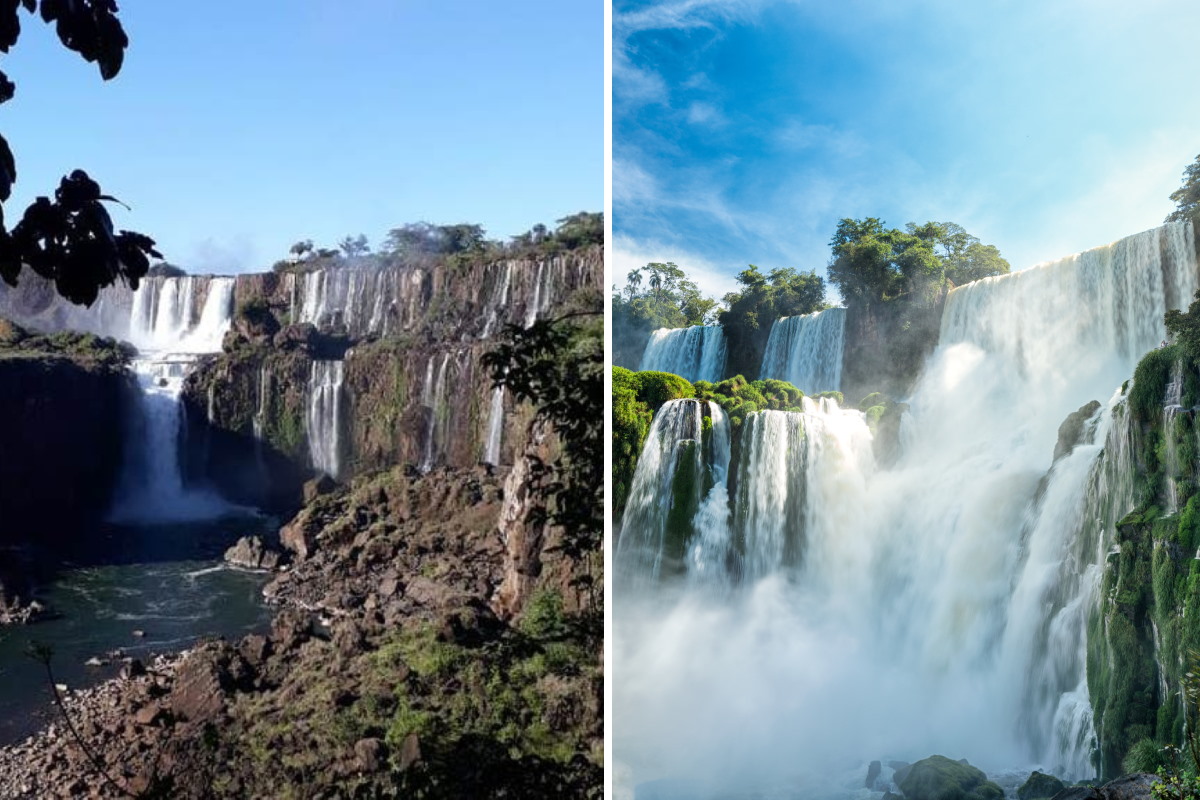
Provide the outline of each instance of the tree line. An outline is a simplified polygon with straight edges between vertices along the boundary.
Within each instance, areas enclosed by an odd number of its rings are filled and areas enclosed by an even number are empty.
[[[1009,271],[1009,265],[994,245],[986,245],[954,222],[909,223],[904,230],[889,228],[879,218],[841,219],[830,241],[831,255],[825,279],[815,272],[783,267],[764,272],[753,263],[735,277],[740,289],[725,295],[720,301],[705,296],[675,263],[651,263],[627,273],[625,287],[613,287],[614,362],[635,368],[650,330],[719,323],[726,333],[730,374],[756,376],[773,322],[782,317],[813,313],[829,308],[827,284],[836,288],[847,308],[883,321],[889,333],[902,336],[905,331],[928,326],[916,325],[953,286]]]

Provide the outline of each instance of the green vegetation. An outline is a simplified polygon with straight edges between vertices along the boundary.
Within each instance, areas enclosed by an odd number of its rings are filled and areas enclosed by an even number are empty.
[[[612,370],[613,392],[612,422],[613,426],[613,472],[612,493],[615,518],[620,519],[627,501],[637,463],[655,412],[668,400],[695,396],[693,385],[681,377],[669,373],[649,372],[635,373],[622,367],[614,366]]]
[[[123,369],[136,354],[136,349],[126,343],[110,338],[74,331],[63,331],[48,335],[34,334],[14,323],[0,318],[0,359],[15,358],[43,359],[50,358],[67,358],[89,365],[110,369]]]
[[[829,281],[837,286],[848,309],[848,325],[861,333],[853,340],[854,352],[847,352],[842,385],[859,391],[866,387],[883,385],[893,393],[904,394],[915,378],[926,356],[937,343],[942,301],[951,287],[968,281],[1009,272],[1009,266],[994,246],[984,245],[953,222],[908,223],[905,230],[889,229],[877,217],[860,220],[842,218],[830,243],[833,257],[829,269]]]
[[[757,376],[772,326],[778,318],[812,313],[827,308],[824,280],[814,272],[802,273],[790,268],[773,270],[765,277],[754,264],[738,274],[737,281],[743,287],[741,291],[727,294],[723,300],[726,308],[718,317],[727,337],[727,372]]]
[[[998,785],[988,780],[985,774],[977,768],[939,755],[935,755],[914,763],[898,784],[907,800],[1002,800],[1004,793]]]
[[[378,252],[372,253],[366,235],[347,236],[339,241],[337,248],[316,247],[311,239],[301,240],[292,245],[287,258],[277,261],[272,270],[282,274],[361,265],[377,267],[401,264],[431,268],[441,265],[454,269],[464,269],[471,265],[509,259],[542,259],[584,248],[603,245],[604,219],[600,212],[580,212],[560,219],[554,231],[540,224],[506,242],[487,238],[484,228],[478,224],[462,223],[440,225],[427,222],[406,223],[390,230]]]
[[[1200,545],[1200,496],[1197,492],[1197,445],[1194,419],[1188,411],[1164,416],[1163,404],[1173,369],[1183,369],[1185,409],[1196,400],[1197,366],[1193,324],[1200,313],[1200,305],[1194,303],[1188,313],[1172,312],[1166,318],[1177,343],[1147,353],[1137,367],[1127,394],[1137,466],[1134,510],[1116,524],[1116,552],[1108,557],[1101,590],[1102,604],[1089,623],[1088,680],[1100,740],[1099,767],[1103,775],[1114,776],[1124,767],[1153,768],[1167,763],[1169,775],[1180,777],[1163,748],[1178,747],[1196,727],[1187,695],[1191,673],[1183,666],[1191,660],[1188,654],[1200,649],[1200,619],[1191,611],[1200,606],[1200,562],[1193,557]],[[1178,510],[1169,514],[1166,491],[1169,479],[1174,482]],[[1178,782],[1169,785],[1172,797],[1187,788]],[[1163,694],[1161,685],[1184,688]],[[1173,448],[1175,460],[1167,458]]]
[[[1194,161],[1184,169],[1182,186],[1170,195],[1170,199],[1176,203],[1176,208],[1165,218],[1165,222],[1196,220],[1200,219],[1200,154]]]
[[[634,368],[638,366],[647,340],[651,331],[658,328],[679,328],[711,322],[716,309],[716,301],[702,296],[697,286],[686,278],[684,271],[673,263],[651,263],[628,272],[626,286],[620,292],[614,287],[612,298],[613,363]]]

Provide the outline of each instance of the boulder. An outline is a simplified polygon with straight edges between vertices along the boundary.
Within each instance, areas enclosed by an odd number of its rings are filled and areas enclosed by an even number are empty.
[[[323,474],[304,483],[302,490],[303,494],[303,500],[305,505],[312,503],[316,498],[331,493],[336,489],[338,485],[336,481],[328,475]]]
[[[996,784],[988,780],[986,774],[967,763],[955,761],[940,755],[934,755],[913,764],[899,784],[907,800],[1003,800],[1003,790]]]
[[[1056,777],[1034,770],[1026,781],[1018,788],[1017,793],[1019,800],[1035,800],[1039,798],[1050,798],[1054,796],[1065,788],[1065,784]]]
[[[1068,415],[1059,428],[1058,435],[1053,457],[1055,461],[1064,456],[1068,455],[1083,439],[1085,431],[1085,424],[1096,412],[1100,407],[1100,402],[1093,400]]]
[[[259,536],[247,536],[239,539],[237,543],[224,552],[224,560],[234,566],[250,569],[274,569],[278,567],[281,559],[278,552],[268,549]]]
[[[280,542],[283,547],[294,554],[298,560],[302,561],[308,558],[315,546],[316,534],[319,530],[319,526],[312,523],[305,514],[302,513],[280,530]]]
[[[882,770],[882,765],[880,761],[877,760],[870,762],[864,784],[866,789],[875,790],[876,782],[880,775]]]

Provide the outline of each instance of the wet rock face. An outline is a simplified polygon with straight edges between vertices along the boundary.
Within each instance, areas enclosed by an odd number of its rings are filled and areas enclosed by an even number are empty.
[[[138,391],[132,377],[122,369],[63,357],[4,357],[0,352],[0,386],[7,387],[0,395],[0,454],[0,545],[33,541],[47,543],[58,537],[67,537],[85,523],[99,518],[108,510],[122,465],[126,411]]]
[[[496,392],[482,358],[507,323],[522,326],[553,315],[574,292],[599,286],[603,253],[597,248],[539,262],[510,261],[452,269],[391,267],[328,269],[301,275],[239,276],[234,292],[239,314],[225,341],[224,352],[200,365],[188,379],[183,393],[189,428],[189,477],[210,481],[229,499],[276,510],[293,510],[300,504],[302,486],[334,447],[339,479],[406,463],[425,471],[437,467],[469,468],[483,461],[510,465],[523,449],[531,413],[506,393]],[[329,383],[324,404],[314,407],[318,373],[329,375],[324,361],[341,361],[336,389]],[[326,432],[319,440],[324,458],[315,458],[313,428],[319,418]],[[276,331],[267,318],[281,323]]]

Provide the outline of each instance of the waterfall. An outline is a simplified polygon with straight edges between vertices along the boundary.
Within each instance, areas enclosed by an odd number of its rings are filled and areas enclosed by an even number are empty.
[[[638,780],[684,775],[727,789],[786,779],[835,796],[826,765],[850,758],[921,758],[938,751],[989,769],[1045,769],[1067,778],[1090,777],[1094,734],[1086,680],[1087,629],[1116,522],[1132,508],[1133,430],[1120,389],[1141,356],[1164,339],[1164,311],[1187,302],[1198,286],[1191,224],[1171,224],[1063,259],[958,287],[947,298],[939,340],[907,402],[898,459],[887,469],[875,469],[862,417],[832,406],[806,405],[803,413],[763,412],[747,415],[740,430],[728,552],[741,565],[732,594],[701,582],[646,580],[654,565],[646,558],[616,560],[617,579],[634,590],[616,593],[614,726],[625,732],[615,743],[614,758]],[[618,550],[649,541],[662,522],[639,488],[665,507],[673,495],[664,491],[657,418],[633,484]],[[1059,424],[1089,400],[1105,401],[1077,446],[1054,461]],[[688,535],[700,541],[698,509]]]
[[[427,363],[424,385],[422,391],[422,404],[425,410],[427,422],[420,468],[421,472],[428,472],[435,466],[441,456],[441,448],[445,446],[446,440],[449,434],[449,411],[446,403],[447,373],[452,357],[451,352],[445,352],[441,358],[440,365],[435,374],[433,364],[436,356],[431,355]]]
[[[532,299],[527,306],[524,327],[528,328],[538,321],[544,300],[543,285],[547,271],[545,261],[539,261],[535,279],[533,283],[533,292]]]
[[[503,269],[501,279],[497,282],[487,306],[486,321],[480,338],[488,338],[495,332],[501,312],[511,303],[510,293],[512,270],[512,261],[505,261],[502,265]]]
[[[1162,428],[1164,439],[1164,470],[1166,486],[1167,514],[1172,514],[1179,510],[1177,478],[1182,466],[1179,462],[1177,442],[1178,438],[1177,422],[1179,413],[1182,409],[1183,364],[1181,360],[1176,360],[1172,366],[1171,377],[1165,394],[1162,415]]]
[[[265,427],[268,416],[270,393],[270,374],[268,366],[265,362],[260,367],[259,372],[257,405],[252,420],[254,439],[255,457],[260,475],[266,475],[266,466],[263,451],[263,443],[265,436]],[[211,423],[214,384],[210,384],[209,388],[210,422]]]
[[[504,423],[504,400],[505,390],[503,386],[493,387],[491,405],[489,415],[488,432],[483,461],[494,466],[499,465]]]
[[[726,343],[723,329],[719,326],[692,326],[687,328],[671,329],[658,329],[652,332],[639,366],[640,371],[652,370],[673,373],[693,382],[702,380],[716,382],[722,380],[726,358]]]
[[[228,506],[211,492],[188,488],[184,485],[180,454],[184,419],[180,398],[185,378],[199,354],[218,351],[232,316],[233,278],[185,278],[149,279],[134,296],[129,329],[141,356],[132,363],[141,391],[130,424],[133,440],[120,480],[112,518],[121,522],[170,521],[211,517],[228,510]],[[195,290],[204,280],[207,284],[207,294],[198,319],[194,315]]]
[[[344,360],[314,360],[311,368],[309,390],[308,435],[311,459],[313,468],[336,479],[340,477],[342,465],[342,427]]]
[[[664,576],[685,573],[694,581],[725,586],[729,581],[729,563],[733,553],[727,486],[731,451],[728,419],[717,403],[687,399],[667,401],[655,415],[638,463],[617,546],[616,560],[624,566],[618,572],[638,583],[653,582]]]
[[[781,318],[772,325],[761,367],[760,377],[785,380],[808,394],[840,390],[846,313],[841,307],[810,314]]]

